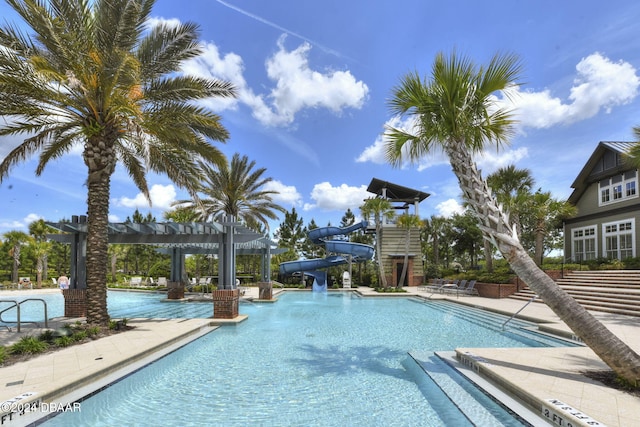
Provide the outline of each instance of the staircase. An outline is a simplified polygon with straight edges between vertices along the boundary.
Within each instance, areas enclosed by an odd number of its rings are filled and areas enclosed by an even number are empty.
[[[564,277],[556,281],[558,285],[577,300],[583,306],[588,310],[635,316],[640,317],[640,271],[632,270],[608,270],[606,271],[576,271],[565,273]],[[508,297],[513,299],[528,300],[536,294],[527,287]],[[543,302],[539,297],[535,302]]]

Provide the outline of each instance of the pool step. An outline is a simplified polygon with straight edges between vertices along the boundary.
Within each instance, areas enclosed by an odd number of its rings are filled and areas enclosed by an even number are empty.
[[[538,330],[538,324],[515,318],[510,320],[504,329],[503,326],[509,317],[505,315],[474,307],[464,306],[454,303],[446,301],[434,301],[424,302],[434,308],[452,315],[463,318],[467,321],[501,333],[513,336],[514,339],[521,340],[526,340],[528,346],[533,346],[532,342],[537,342],[541,346],[549,346],[554,347],[560,345],[574,346],[580,343],[562,339],[561,337],[555,336],[551,336]]]
[[[471,425],[489,427],[510,425],[506,419],[500,420],[499,415],[503,410],[495,401],[484,393],[473,384],[459,375],[457,371],[432,352],[424,351],[410,351],[409,355],[421,369],[439,388],[458,409]],[[452,419],[445,420],[451,425]],[[455,425],[461,425],[460,421]]]

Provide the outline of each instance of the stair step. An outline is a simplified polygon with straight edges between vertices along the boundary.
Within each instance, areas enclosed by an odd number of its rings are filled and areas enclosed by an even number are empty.
[[[458,408],[466,420],[454,420],[447,419],[448,423],[460,425],[467,421],[473,425],[490,426],[501,426],[505,425],[486,407],[497,404],[466,380],[460,380],[456,371],[432,352],[418,351],[412,351],[408,353],[416,363],[422,374],[426,375]],[[421,388],[431,402],[433,391],[428,389],[424,390],[424,384]]]

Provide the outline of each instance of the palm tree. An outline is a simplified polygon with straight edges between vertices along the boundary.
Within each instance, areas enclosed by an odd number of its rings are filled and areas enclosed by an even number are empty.
[[[527,213],[525,215],[529,220],[534,242],[534,254],[533,258],[537,265],[542,265],[544,254],[545,238],[549,235],[551,227],[558,227],[562,225],[562,220],[574,216],[578,209],[567,201],[563,201],[553,198],[550,192],[544,192],[537,190],[524,204]]]
[[[4,238],[10,244],[9,256],[11,256],[13,260],[12,275],[11,277],[12,283],[18,283],[19,277],[20,256],[21,250],[22,245],[29,241],[29,237],[25,232],[14,230],[4,233]]]
[[[376,233],[376,251],[379,273],[379,281],[384,289],[388,287],[383,261],[381,244],[382,240],[382,231],[383,219],[393,219],[395,213],[392,204],[388,199],[381,198],[368,198],[360,208],[362,216],[368,220],[372,217],[374,218]]]
[[[180,200],[175,202],[173,206],[189,208],[195,212],[195,219],[202,221],[220,220],[225,215],[241,219],[247,224],[262,224],[269,229],[268,219],[277,219],[276,211],[287,212],[284,208],[272,201],[272,196],[278,192],[264,189],[265,184],[271,182],[273,178],[263,178],[266,168],[254,169],[256,161],[249,161],[248,156],[241,156],[236,152],[229,165],[225,160],[214,165],[202,164],[201,166],[204,176],[198,189],[203,195],[193,200]]]
[[[476,215],[483,235],[497,247],[516,274],[528,284],[561,319],[614,371],[623,379],[637,386],[640,375],[640,356],[598,321],[540,269],[519,242],[518,237],[477,168],[472,155],[481,151],[489,142],[502,143],[512,134],[514,121],[510,112],[494,104],[494,93],[516,85],[522,68],[519,60],[514,54],[495,55],[487,66],[478,66],[466,57],[458,57],[455,52],[448,57],[441,53],[435,58],[430,79],[423,79],[416,73],[406,75],[395,89],[389,102],[392,113],[402,116],[407,115],[415,118],[415,127],[409,131],[390,127],[386,132],[386,154],[389,161],[397,167],[405,157],[414,162],[433,149],[441,148],[448,157],[454,173],[457,177],[465,200]]]
[[[199,182],[201,162],[219,162],[223,155],[209,140],[227,140],[228,134],[220,122],[220,117],[198,106],[194,101],[219,96],[234,96],[234,89],[230,83],[185,76],[180,73],[181,63],[202,53],[197,26],[192,23],[146,27],[155,0],[77,0],[46,2],[31,0],[7,0],[9,4],[25,22],[32,34],[23,33],[18,26],[5,25],[0,30],[0,114],[15,118],[0,128],[0,135],[27,135],[23,142],[8,154],[0,165],[0,179],[6,177],[12,167],[37,153],[39,157],[35,175],[40,175],[48,162],[70,152],[78,144],[83,144],[82,156],[87,172],[87,323],[107,325],[109,319],[106,302],[106,282],[108,263],[108,219],[110,195],[110,179],[119,161],[141,192],[150,200],[146,175],[147,171],[165,174],[178,185],[195,194],[194,183]]]
[[[411,229],[422,227],[422,222],[418,216],[405,213],[399,216],[397,220],[397,225],[401,227],[406,231],[405,242],[405,250],[403,266],[400,279],[397,284],[397,287],[400,288],[403,286],[407,271],[408,267],[408,259],[410,246],[411,236]]]
[[[534,180],[529,169],[517,169],[514,164],[499,169],[495,172],[487,176],[487,183],[494,195],[498,203],[501,204],[502,208],[509,216],[511,224],[515,226],[518,234],[520,235],[522,228],[521,220],[520,219],[522,207],[528,199],[534,184]]]
[[[36,259],[37,263],[41,268],[41,272],[42,274],[38,282],[38,288],[40,288],[42,280],[47,280],[48,260],[49,251],[52,246],[51,242],[47,242],[47,234],[55,231],[47,225],[43,219],[39,219],[29,224],[29,233],[33,238],[35,242],[36,251]]]

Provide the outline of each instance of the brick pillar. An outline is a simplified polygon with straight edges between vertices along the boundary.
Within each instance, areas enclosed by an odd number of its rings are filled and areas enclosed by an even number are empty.
[[[63,289],[62,291],[65,302],[64,311],[64,317],[86,317],[87,313],[87,308],[86,289]]]
[[[271,300],[272,298],[272,286],[271,282],[260,282],[258,283],[259,291],[259,299]]]
[[[238,316],[239,293],[239,289],[225,289],[223,290],[213,290],[212,293],[214,308],[214,312],[213,317],[220,319],[232,319]]]
[[[167,298],[171,300],[177,300],[184,299],[184,285],[180,282],[167,282]]]

